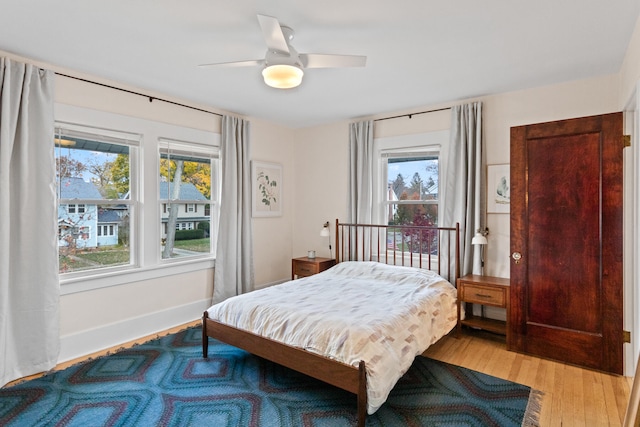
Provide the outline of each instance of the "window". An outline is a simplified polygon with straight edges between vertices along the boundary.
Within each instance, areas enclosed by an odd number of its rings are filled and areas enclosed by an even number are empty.
[[[60,273],[77,273],[110,268],[120,268],[134,264],[131,252],[131,221],[135,213],[135,199],[132,185],[135,181],[133,162],[137,152],[138,138],[134,135],[58,122],[55,132],[55,146],[58,211],[58,244]]]
[[[388,225],[397,225],[438,226],[439,178],[439,157],[435,154],[386,154],[387,187],[385,205],[385,217]],[[390,229],[387,235],[387,248],[393,250],[401,247],[415,253],[437,253],[437,237],[435,233],[411,231],[407,230],[403,231]],[[419,236],[415,234],[424,234]]]
[[[439,158],[437,154],[385,154],[386,162],[387,177],[386,181],[387,185],[385,205],[385,217],[388,225],[405,225],[436,226],[438,222],[439,180]]]
[[[117,226],[111,225],[102,225],[98,226],[98,236],[114,236],[115,234],[115,230]]]
[[[67,212],[70,213],[85,213],[85,209],[86,209],[84,204],[71,204],[67,205]]]
[[[210,223],[217,222],[217,188],[218,184],[217,173],[217,151],[212,147],[186,142],[161,139],[159,147],[160,149],[159,162],[160,180],[159,184],[160,196],[160,216],[162,224],[161,249],[162,259],[170,259],[200,256],[212,256],[213,249]]]
[[[445,162],[441,153],[446,153],[449,139],[449,130],[382,138],[376,138],[376,148],[375,155],[379,166],[374,172],[372,180],[375,189],[373,203],[379,207],[373,214],[373,221],[381,224],[396,225],[439,226],[439,204],[441,200],[441,181],[442,167]],[[420,236],[412,235],[411,230],[390,228],[386,238],[388,250],[404,249],[416,253],[437,253],[436,235],[428,231]]]

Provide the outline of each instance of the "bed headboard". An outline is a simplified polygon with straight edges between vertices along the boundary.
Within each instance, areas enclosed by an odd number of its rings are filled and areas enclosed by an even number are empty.
[[[419,226],[407,225],[399,226],[391,225],[357,224],[341,223],[336,218],[336,262],[353,261],[374,261],[394,265],[398,265],[429,269],[434,271],[455,285],[460,274],[459,223],[452,227]]]

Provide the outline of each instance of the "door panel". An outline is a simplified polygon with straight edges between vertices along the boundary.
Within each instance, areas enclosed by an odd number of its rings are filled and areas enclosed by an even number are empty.
[[[517,263],[512,259],[511,266],[510,349],[556,359],[610,372],[622,373],[622,113],[605,115],[511,128],[511,250],[522,253],[522,259]]]

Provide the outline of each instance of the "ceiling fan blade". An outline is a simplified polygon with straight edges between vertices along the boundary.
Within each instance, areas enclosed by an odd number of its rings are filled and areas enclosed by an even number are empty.
[[[289,48],[286,40],[281,28],[279,21],[274,17],[258,14],[257,16],[268,48],[284,54],[289,54]]]
[[[365,67],[367,56],[347,55],[323,54],[300,54],[299,57],[302,63],[305,68],[325,68],[358,67]]]
[[[235,67],[256,66],[263,65],[265,60],[247,60],[245,61],[238,61],[218,63],[201,64],[197,67],[207,68],[205,67]]]

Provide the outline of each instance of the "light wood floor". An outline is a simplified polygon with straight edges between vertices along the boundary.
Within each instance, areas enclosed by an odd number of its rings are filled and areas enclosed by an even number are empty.
[[[423,355],[529,386],[544,393],[540,420],[542,427],[571,426],[595,427],[606,426],[622,426],[633,378],[610,375],[565,364],[507,351],[504,340],[492,334],[463,333],[460,338],[449,336],[445,337],[426,351]],[[169,330],[58,365],[55,369],[63,369],[76,363],[143,342],[156,336],[176,332],[189,326],[201,324],[199,320]],[[41,375],[35,375],[21,380],[36,378]]]
[[[522,354],[506,351],[506,345],[503,340],[491,334],[481,334],[464,332],[459,339],[449,336],[445,337],[426,351],[423,355],[436,359],[529,386],[534,389],[544,392],[540,422],[540,426],[576,426],[593,427],[622,425],[633,379],[621,376],[616,376]]]

